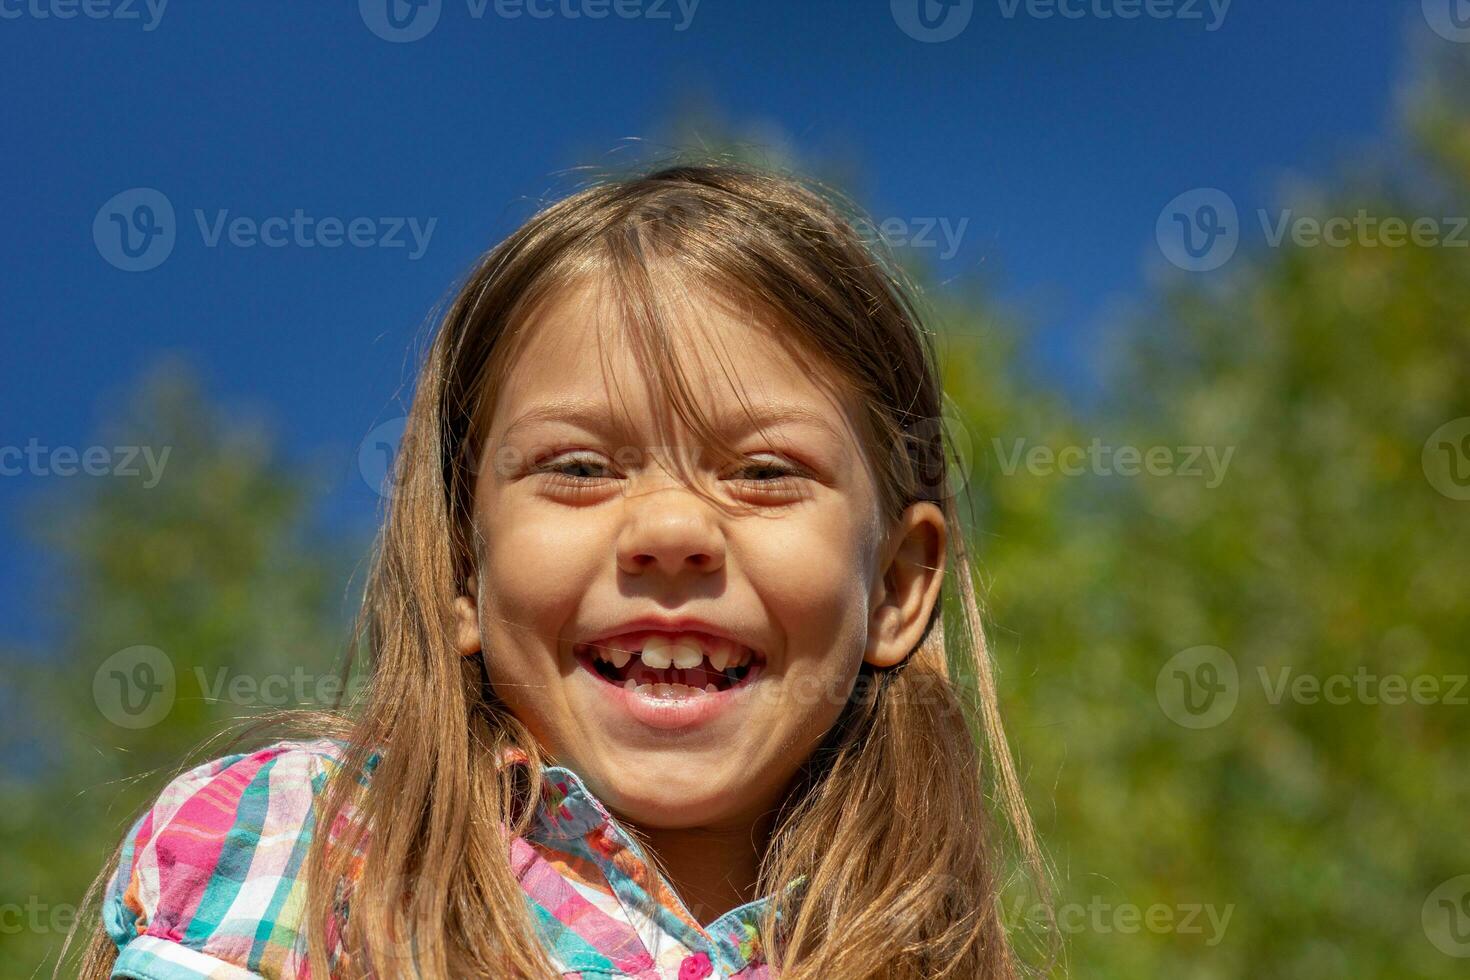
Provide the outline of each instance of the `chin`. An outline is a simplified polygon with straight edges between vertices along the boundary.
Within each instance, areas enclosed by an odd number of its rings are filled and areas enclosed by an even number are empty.
[[[730,818],[740,810],[741,782],[701,778],[697,770],[681,776],[671,776],[665,768],[655,767],[647,778],[616,777],[604,792],[593,791],[603,803],[621,817],[641,827],[664,829],[680,829],[710,824]]]

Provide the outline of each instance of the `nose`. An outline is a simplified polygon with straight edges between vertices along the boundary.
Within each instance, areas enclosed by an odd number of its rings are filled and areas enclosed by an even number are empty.
[[[725,560],[724,536],[708,504],[689,490],[679,487],[668,487],[657,491],[625,498],[626,519],[617,541],[617,561],[621,571],[638,575],[655,571],[675,576],[688,572],[710,573],[722,568]]]

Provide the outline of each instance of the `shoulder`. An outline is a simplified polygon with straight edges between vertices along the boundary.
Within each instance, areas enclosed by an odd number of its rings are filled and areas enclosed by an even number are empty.
[[[305,859],[315,832],[318,797],[343,764],[345,745],[332,739],[288,741],[210,761],[175,777],[132,827],[122,843],[118,865],[103,898],[103,924],[120,951],[113,975],[172,980],[200,977],[295,977],[304,965],[304,936],[299,943],[296,926],[302,905]]]

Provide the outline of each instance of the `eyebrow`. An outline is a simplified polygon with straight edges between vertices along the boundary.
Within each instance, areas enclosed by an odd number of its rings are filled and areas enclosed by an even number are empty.
[[[716,414],[710,421],[714,429],[728,439],[737,439],[762,428],[786,424],[806,425],[820,429],[833,438],[840,440],[845,437],[825,415],[799,405],[783,403],[749,405],[749,411]],[[507,437],[518,428],[541,422],[564,422],[598,433],[615,433],[618,429],[606,404],[573,399],[558,399],[536,405],[517,415],[505,428],[501,438]]]

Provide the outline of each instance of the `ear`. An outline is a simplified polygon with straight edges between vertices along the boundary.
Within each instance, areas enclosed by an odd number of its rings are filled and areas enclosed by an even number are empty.
[[[472,655],[481,651],[478,609],[478,585],[476,576],[470,576],[467,582],[467,588],[471,595],[459,595],[454,601],[454,610],[456,634],[455,643],[457,649],[464,656]]]
[[[923,501],[910,505],[892,528],[882,554],[881,574],[874,587],[864,661],[878,667],[890,667],[902,662],[917,646],[941,593],[946,557],[947,527],[942,510],[932,502]]]

